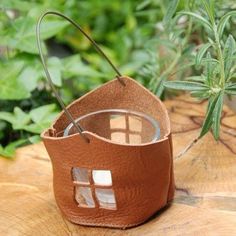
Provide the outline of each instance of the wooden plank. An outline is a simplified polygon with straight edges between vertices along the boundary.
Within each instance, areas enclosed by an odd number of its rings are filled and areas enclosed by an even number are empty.
[[[208,134],[180,158],[176,158],[174,165],[176,184],[176,196],[173,204],[155,216],[146,223],[138,227],[126,230],[120,230],[104,228],[86,227],[75,225],[62,218],[55,202],[52,189],[52,167],[45,149],[42,143],[21,148],[17,150],[16,158],[12,161],[0,157],[0,235],[70,235],[169,235],[236,235],[236,115],[225,106],[222,121],[221,139],[217,142],[213,140],[212,134]],[[174,146],[174,157],[178,155],[198,134],[200,125],[203,119],[206,103],[193,102],[189,97],[180,97],[174,100],[166,102],[171,118]]]

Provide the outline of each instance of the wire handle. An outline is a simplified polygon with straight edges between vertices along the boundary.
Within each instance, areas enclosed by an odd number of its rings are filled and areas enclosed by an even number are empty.
[[[56,88],[53,83],[49,72],[47,67],[46,60],[43,54],[41,42],[41,38],[40,29],[42,21],[47,15],[56,15],[65,19],[68,21],[78,29],[93,45],[99,54],[103,56],[105,60],[109,63],[116,73],[116,77],[122,85],[126,86],[124,82],[121,78],[122,75],[119,71],[94,40],[74,21],[61,13],[54,11],[48,11],[43,14],[42,14],[37,23],[36,30],[37,44],[39,53],[41,60],[45,73],[47,79],[58,101],[65,113],[67,117],[71,122],[77,130],[80,135],[82,136],[85,141],[89,143],[89,138],[82,132],[84,131],[80,124],[76,123],[73,117],[69,111],[66,107]]]

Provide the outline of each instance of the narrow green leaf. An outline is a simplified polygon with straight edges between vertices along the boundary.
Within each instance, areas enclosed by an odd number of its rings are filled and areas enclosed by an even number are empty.
[[[210,22],[205,19],[200,15],[192,12],[184,11],[182,11],[177,14],[183,15],[187,15],[193,17],[198,21],[209,30],[213,30],[212,29]]]
[[[228,81],[235,81],[236,77],[236,73],[233,72],[235,71],[232,71],[228,79]]]
[[[209,7],[210,5],[210,11],[214,20],[216,19],[214,19],[215,17],[215,0],[210,0]]]
[[[166,13],[164,17],[164,20],[163,20],[165,24],[168,24],[171,20],[174,14],[175,13],[179,3],[179,0],[171,0],[168,5]]]
[[[164,84],[162,80],[159,84],[159,85],[156,91],[155,92],[156,96],[160,97],[159,98],[163,95],[164,89]]]
[[[213,41],[214,40],[209,37],[207,37],[208,41],[213,45],[216,43]]]
[[[138,11],[142,10],[149,5],[152,1],[150,0],[145,0],[143,1],[139,4],[137,5],[136,10]]]
[[[235,16],[236,16],[236,11],[231,11],[227,13],[222,17],[221,18],[218,24],[218,25],[217,29],[220,39],[222,35],[224,30],[227,23],[230,18],[230,17]]]
[[[214,63],[220,64],[218,63],[220,62],[216,59],[214,58],[203,58],[202,60],[202,64],[205,65],[209,62]]]
[[[235,90],[231,89],[226,89],[225,92],[229,95],[236,95],[236,88]]]
[[[217,140],[219,139],[220,127],[221,115],[223,107],[224,98],[224,94],[225,93],[221,92],[217,101],[216,104],[213,114],[213,134],[215,139]]]
[[[200,99],[205,99],[210,97],[208,96],[210,96],[208,91],[192,91],[194,92],[190,92],[191,96],[196,97]]]
[[[209,102],[206,116],[204,121],[203,124],[200,135],[200,138],[204,136],[210,129],[212,125],[213,119],[213,113],[217,102],[219,97],[219,95],[217,95],[213,100],[209,100]]]
[[[201,83],[185,81],[166,81],[165,83],[164,81],[164,86],[171,89],[183,90],[190,91],[206,91],[210,89],[205,85]]]
[[[210,52],[208,52],[207,55],[206,70],[206,82],[209,86],[211,85],[211,81],[214,79],[213,76],[214,67],[215,63],[211,61],[213,60],[211,60],[212,58]]]
[[[236,95],[236,84],[230,84],[232,85],[228,85],[225,89],[225,92],[230,95]]]
[[[205,9],[210,20],[213,25],[214,23],[214,2],[212,0],[208,1],[204,0],[201,0],[202,3]]]
[[[229,35],[226,41],[223,53],[224,61],[225,75],[226,79],[228,79],[228,75],[229,76],[233,61],[233,57],[235,50],[235,41],[232,35]]]
[[[196,65],[200,65],[203,57],[208,49],[212,46],[211,45],[210,43],[205,43],[207,44],[203,44],[198,51],[196,57],[195,61]]]
[[[230,83],[232,84],[227,84],[226,89],[236,89],[236,83]]]
[[[204,82],[205,81],[205,77],[201,75],[199,76],[192,76],[185,78],[185,80],[195,82]]]
[[[158,79],[156,80],[154,86],[153,84],[153,88],[151,88],[153,92],[156,96],[161,97],[164,91],[164,81],[166,80],[166,76],[163,76],[163,75]]]

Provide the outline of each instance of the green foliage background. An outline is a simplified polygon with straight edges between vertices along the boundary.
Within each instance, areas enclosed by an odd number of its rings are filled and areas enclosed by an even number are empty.
[[[124,1],[118,0],[109,1],[85,0],[30,0],[26,1],[20,0],[1,0],[0,5],[0,141],[0,156],[13,157],[15,148],[21,145],[40,141],[39,135],[42,130],[48,127],[60,110],[58,105],[45,79],[36,44],[35,29],[37,21],[40,15],[47,10],[57,10],[74,19],[101,47],[122,73],[133,77],[147,87],[155,94],[163,99],[167,96],[172,96],[177,93],[173,91],[169,92],[165,90],[164,84],[165,80],[182,79],[194,75],[200,75],[203,69],[196,51],[200,44],[207,44],[208,39],[202,24],[186,17],[176,18],[176,11],[189,11],[193,12],[201,8],[201,1],[185,0],[178,1],[174,0],[167,1],[161,0],[128,0]],[[48,17],[42,25],[42,37],[45,41],[44,50],[48,55],[48,66],[54,83],[58,88],[62,97],[66,104],[79,97],[90,90],[113,78],[114,73],[108,64],[97,54],[92,46],[82,35],[66,22],[56,17]],[[216,1],[217,19],[236,7],[234,1]],[[227,32],[232,31],[235,23],[232,18],[226,25],[226,34],[222,36],[222,41],[226,39]],[[202,57],[208,48],[206,45]]]

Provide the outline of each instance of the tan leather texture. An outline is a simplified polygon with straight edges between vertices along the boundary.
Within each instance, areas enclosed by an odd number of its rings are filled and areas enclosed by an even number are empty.
[[[119,228],[126,228],[140,224],[147,220],[160,209],[173,199],[174,193],[174,182],[173,167],[172,146],[169,117],[166,108],[159,99],[142,86],[132,79],[128,77],[121,77],[127,86],[122,86],[119,81],[115,79],[94,90],[72,103],[68,108],[75,119],[85,114],[102,109],[113,109],[117,108],[143,112],[153,117],[159,122],[161,133],[161,138],[157,141],[153,143],[146,143],[139,145],[120,144],[101,137],[91,132],[85,131],[86,136],[90,139],[90,143],[86,143],[82,137],[78,134],[74,134],[66,137],[62,137],[63,131],[69,123],[63,111],[50,129],[45,131],[42,135],[43,140],[52,162],[53,168],[53,176],[55,199],[63,215],[72,222],[83,225],[114,227]],[[100,207],[93,190],[92,192],[95,203],[95,207],[90,208],[78,206],[78,204],[75,200],[75,184],[73,183],[71,171],[73,167],[87,168],[89,170],[110,170],[112,177],[112,189],[114,192],[116,204],[116,209],[105,209]],[[96,189],[96,184],[91,180],[90,186],[92,190]]]

